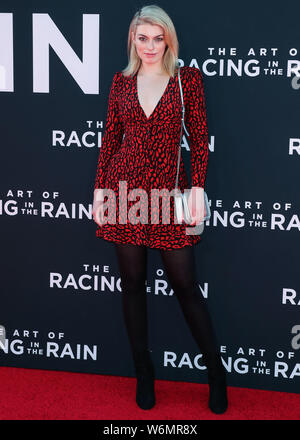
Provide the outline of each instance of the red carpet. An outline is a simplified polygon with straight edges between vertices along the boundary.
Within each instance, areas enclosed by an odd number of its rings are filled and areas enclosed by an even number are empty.
[[[227,412],[222,415],[215,415],[207,408],[208,394],[208,385],[191,383],[156,380],[156,406],[152,409],[147,411],[139,409],[135,402],[135,378],[100,375],[7,367],[0,367],[0,373],[1,395],[0,420],[177,420],[300,420],[300,395],[295,393],[275,392],[232,387],[228,387],[228,394],[229,406]]]

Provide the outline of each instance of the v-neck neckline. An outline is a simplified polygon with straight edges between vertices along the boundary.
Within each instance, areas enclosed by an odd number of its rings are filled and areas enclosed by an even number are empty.
[[[165,95],[166,94],[171,82],[172,76],[170,76],[167,84],[165,88],[163,93],[160,98],[149,117],[147,117],[145,112],[140,102],[138,94],[137,80],[137,76],[138,72],[137,72],[134,77],[135,92],[138,105],[141,110],[146,121],[149,121],[157,110],[162,100]]]

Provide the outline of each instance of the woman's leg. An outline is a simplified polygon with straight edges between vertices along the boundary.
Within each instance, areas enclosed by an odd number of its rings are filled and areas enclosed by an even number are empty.
[[[154,372],[154,368],[148,347],[148,328],[146,287],[147,269],[147,247],[130,244],[115,244],[115,245],[121,278],[122,296],[122,303],[124,318],[134,362],[137,381],[136,392],[136,401],[139,407],[143,409],[151,409],[155,404]]]
[[[133,352],[140,352],[146,350],[148,347],[147,310],[146,286],[145,285],[147,274],[147,248],[143,246],[138,246],[131,244],[119,244],[115,243],[115,247],[118,259],[122,290],[122,304],[125,323],[131,348]]]
[[[212,411],[219,414],[225,412],[228,404],[227,400],[226,379],[225,371],[218,348],[217,340],[207,305],[202,295],[196,279],[194,251],[193,246],[188,246],[178,249],[160,251],[167,275],[174,293],[178,300],[186,321],[197,344],[203,356],[204,363],[207,367],[208,381],[210,387],[209,406]]]
[[[194,251],[192,246],[186,246],[180,249],[164,250],[160,251],[168,279],[176,297],[178,300],[186,321],[197,344],[202,354],[216,354],[218,350],[216,337],[209,312],[204,298],[197,283],[196,277]]]

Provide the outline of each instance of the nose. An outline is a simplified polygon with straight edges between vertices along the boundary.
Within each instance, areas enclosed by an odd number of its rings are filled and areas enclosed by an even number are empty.
[[[152,50],[154,46],[153,40],[149,40],[148,45],[147,44],[148,49]]]

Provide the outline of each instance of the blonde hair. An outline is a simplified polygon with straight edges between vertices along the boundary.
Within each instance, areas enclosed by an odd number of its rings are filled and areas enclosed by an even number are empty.
[[[167,13],[160,7],[154,4],[142,7],[139,11],[137,11],[132,19],[129,27],[127,48],[129,61],[125,69],[121,70],[124,76],[134,76],[137,71],[138,71],[141,64],[141,60],[137,53],[135,46],[132,40],[132,31],[135,35],[137,26],[141,24],[145,24],[158,25],[162,27],[164,31],[164,35],[166,43],[166,49],[163,58],[163,67],[168,75],[173,77],[177,70],[179,45],[175,28],[171,19]]]

